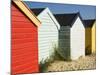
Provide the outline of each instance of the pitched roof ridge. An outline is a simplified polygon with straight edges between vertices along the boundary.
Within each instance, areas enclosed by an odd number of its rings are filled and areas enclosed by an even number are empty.
[[[37,19],[37,17],[33,14],[32,13],[32,12],[26,4],[21,0],[12,0],[12,2],[16,5],[17,5],[18,8],[31,20],[36,26],[40,26],[41,22],[40,23],[39,19]],[[34,22],[34,20],[35,20],[35,21]]]
[[[31,10],[34,9],[46,9],[44,8],[40,8],[36,7],[38,8],[30,8]]]
[[[68,13],[70,14],[67,13],[65,14],[55,14],[57,15],[54,14],[55,17],[58,21],[61,26],[68,26],[72,27],[72,24],[76,18],[78,14],[79,13]]]
[[[97,19],[82,19],[85,21],[95,21]]]
[[[76,13],[58,13],[56,14],[53,15],[69,15],[78,14]]]
[[[46,9],[47,8],[31,8],[31,10],[34,14],[35,13],[36,16],[38,16],[42,11]]]

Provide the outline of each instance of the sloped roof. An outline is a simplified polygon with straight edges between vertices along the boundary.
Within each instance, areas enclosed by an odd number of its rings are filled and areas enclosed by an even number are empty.
[[[55,17],[61,26],[68,26],[72,27],[72,25],[78,14],[76,13],[70,13],[68,14],[54,14]]]
[[[37,16],[46,8],[31,8],[31,11]]]
[[[40,26],[41,23],[37,18],[28,7],[23,1],[19,0],[12,0],[12,2],[16,5],[17,5],[18,8],[31,20],[36,26]]]
[[[86,28],[90,27],[91,28],[92,27],[94,22],[95,22],[95,19],[90,19],[88,20],[84,20],[83,19],[84,25]]]
[[[57,29],[60,29],[60,26],[58,22],[48,7],[44,8],[33,8],[31,9],[34,14],[35,12],[35,16],[36,14],[37,16],[44,11],[47,12],[47,13],[51,19],[55,24],[57,27]]]

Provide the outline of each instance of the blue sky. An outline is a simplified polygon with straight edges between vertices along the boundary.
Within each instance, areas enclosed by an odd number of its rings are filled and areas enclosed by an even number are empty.
[[[37,2],[26,1],[25,3],[30,7],[28,8],[44,8],[48,7],[51,11],[53,14],[58,14],[69,13],[73,13],[80,12],[81,15],[83,19],[95,19],[96,17],[96,6],[85,5],[81,5],[69,4],[63,4],[51,3]]]

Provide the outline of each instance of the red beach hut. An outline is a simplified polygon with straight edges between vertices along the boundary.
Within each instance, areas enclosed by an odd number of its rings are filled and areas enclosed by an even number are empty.
[[[11,6],[12,15],[11,13],[12,21],[11,19],[12,26],[11,31],[12,29],[11,34],[11,46],[12,44],[11,49],[11,73],[12,75],[19,74],[26,74],[30,73],[39,72],[38,57],[38,26],[40,26],[40,22],[36,17],[26,5],[24,2],[16,0],[13,0]]]

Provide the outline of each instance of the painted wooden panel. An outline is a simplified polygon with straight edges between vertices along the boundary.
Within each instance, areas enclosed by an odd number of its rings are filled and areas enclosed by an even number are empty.
[[[36,26],[40,26],[41,23],[40,22],[36,17],[34,14],[35,13],[32,13],[28,6],[22,1],[12,0],[13,3],[17,6],[18,6],[18,7],[27,17],[27,18],[31,20],[31,22],[35,24]],[[14,9],[14,8],[13,6],[12,10],[15,10],[16,10],[16,8]]]
[[[71,44],[71,59],[74,60],[80,57],[80,56],[84,56],[85,54],[85,29],[82,22],[79,17],[78,17],[75,22],[72,28],[71,29],[71,40],[70,38]]]
[[[96,53],[96,22],[95,22],[92,28],[92,53]]]
[[[70,59],[70,27],[66,26],[61,26],[59,33],[59,52],[62,57],[66,60]]]
[[[91,28],[86,28],[85,31],[85,53],[86,55],[91,54],[92,50],[92,33],[90,32],[92,32]]]
[[[27,73],[31,73],[40,71],[39,70],[38,61],[38,41],[37,37],[38,39],[38,34],[37,30],[38,30],[36,26],[20,11],[17,7],[16,5],[12,4],[12,16],[11,14],[12,18],[12,36],[11,34],[12,42],[11,40],[12,46],[12,52],[11,50],[12,54],[11,56],[12,60],[11,65],[11,70],[13,75],[18,74],[25,73],[23,74]],[[16,12],[17,14],[14,13]]]
[[[59,26],[57,26],[57,22],[55,18],[54,18],[52,14],[47,7],[43,12],[38,15],[38,19],[42,22],[42,25],[39,27],[38,32],[39,30],[38,34],[39,48],[39,62],[43,60],[45,60],[51,56],[54,51],[54,47],[57,47],[58,45],[58,30]]]

